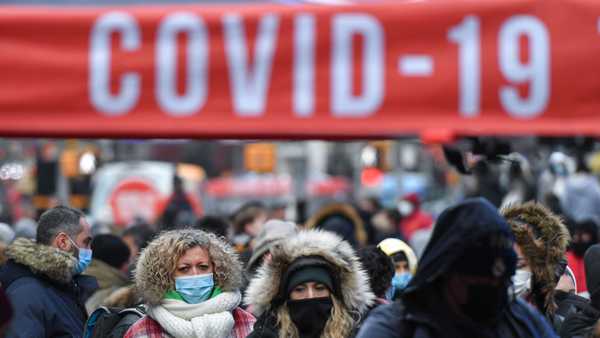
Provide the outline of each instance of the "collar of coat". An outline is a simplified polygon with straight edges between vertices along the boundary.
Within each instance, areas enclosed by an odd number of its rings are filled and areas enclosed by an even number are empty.
[[[77,263],[77,259],[70,254],[53,247],[36,243],[30,239],[20,238],[14,241],[6,250],[7,257],[15,262],[26,266],[35,274],[43,275],[53,281],[63,284],[67,284],[71,282],[73,278],[73,272],[74,268]]]

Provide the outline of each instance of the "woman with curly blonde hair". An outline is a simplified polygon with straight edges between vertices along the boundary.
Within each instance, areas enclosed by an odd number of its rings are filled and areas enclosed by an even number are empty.
[[[249,338],[343,338],[351,336],[362,316],[374,300],[374,296],[370,290],[367,276],[351,246],[333,233],[313,230],[302,232],[271,248],[269,257],[258,270],[255,278],[251,280],[246,295],[246,302],[255,314],[260,316]]]
[[[251,332],[255,319],[251,314],[238,307],[241,301],[240,287],[242,282],[242,266],[232,248],[213,234],[197,230],[176,230],[163,233],[146,247],[138,260],[135,272],[136,287],[148,309],[148,314],[135,323],[125,334],[125,338],[244,338]]]

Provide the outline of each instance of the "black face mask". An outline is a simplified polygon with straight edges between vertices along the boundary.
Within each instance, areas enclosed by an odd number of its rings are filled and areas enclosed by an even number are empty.
[[[333,305],[331,298],[328,297],[324,298],[315,298],[299,300],[291,300],[287,302],[287,305],[291,319],[296,326],[299,332],[301,337],[306,338],[311,337],[320,337],[321,334],[329,318],[330,318]]]
[[[468,286],[467,287],[467,302],[460,306],[463,313],[477,322],[485,322],[489,323],[497,320],[508,304],[508,294],[505,287],[486,284],[473,284]]]
[[[590,241],[591,242],[573,242],[571,245],[573,252],[577,257],[583,257],[585,253],[590,246],[594,244],[594,243]]]

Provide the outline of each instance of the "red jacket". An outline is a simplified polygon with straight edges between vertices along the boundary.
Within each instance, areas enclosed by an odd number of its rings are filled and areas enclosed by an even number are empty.
[[[584,261],[583,257],[578,257],[571,252],[569,250],[567,253],[568,265],[574,273],[577,284],[577,288],[576,292],[579,293],[583,292],[587,292],[587,288],[585,274]]]

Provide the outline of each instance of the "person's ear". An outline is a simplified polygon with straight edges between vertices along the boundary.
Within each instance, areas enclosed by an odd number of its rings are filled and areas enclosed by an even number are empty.
[[[72,250],[72,244],[68,237],[65,233],[61,232],[55,236],[55,238],[52,245],[60,250],[68,252]]]

